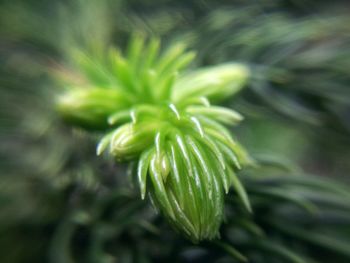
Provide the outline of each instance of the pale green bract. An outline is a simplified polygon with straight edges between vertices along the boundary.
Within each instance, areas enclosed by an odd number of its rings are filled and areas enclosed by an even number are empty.
[[[237,170],[250,161],[246,152],[233,138],[225,125],[234,125],[242,120],[242,115],[232,110],[217,106],[211,106],[211,102],[217,102],[231,96],[243,87],[249,76],[249,68],[240,64],[228,64],[180,73],[194,59],[194,53],[185,51],[185,46],[180,44],[174,45],[160,54],[160,42],[155,38],[146,43],[143,37],[135,36],[131,41],[125,56],[113,49],[106,58],[94,59],[81,52],[75,53],[75,58],[88,84],[74,86],[58,100],[58,108],[64,118],[74,124],[91,129],[101,129],[109,132],[101,139],[96,151],[99,155],[106,149],[119,161],[137,160],[136,176],[139,184],[142,198],[149,194],[157,208],[163,213],[173,226],[193,241],[216,238],[223,218],[224,195],[232,186],[247,210],[251,210],[247,195],[236,174]]]

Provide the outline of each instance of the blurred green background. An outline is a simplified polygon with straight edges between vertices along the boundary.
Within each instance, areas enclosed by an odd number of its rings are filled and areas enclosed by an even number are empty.
[[[64,124],[55,111],[54,101],[63,88],[52,76],[52,72],[61,74],[68,78],[75,77],[69,71],[74,66],[70,56],[72,49],[76,48],[92,51],[112,45],[124,48],[132,31],[161,37],[164,45],[180,40],[199,53],[192,67],[211,65],[232,61],[246,64],[251,68],[252,76],[247,86],[237,95],[224,104],[245,115],[245,121],[232,131],[262,165],[256,170],[247,172],[252,178],[273,175],[294,174],[331,186],[335,186],[344,196],[329,196],[320,189],[318,198],[325,197],[322,207],[328,212],[316,220],[327,219],[328,224],[322,225],[323,237],[317,236],[311,248],[306,238],[297,238],[267,224],[255,213],[265,232],[278,244],[284,244],[319,262],[349,262],[350,212],[348,191],[350,160],[350,6],[348,1],[284,0],[251,1],[207,0],[194,1],[176,0],[83,1],[29,0],[17,1],[3,0],[0,4],[0,235],[0,262],[239,262],[235,257],[227,259],[230,250],[210,243],[196,246],[177,235],[148,204],[138,200],[138,190],[131,188],[125,165],[117,165],[107,157],[100,159],[95,157],[95,144],[100,134],[89,134]],[[241,245],[240,234],[232,231],[236,239],[224,238],[247,252],[252,262],[294,262],[305,262],[292,257],[284,258],[286,251],[256,241],[254,249]],[[279,207],[277,219],[287,224],[304,222],[302,231],[306,231],[305,216],[289,208],[290,215],[283,219],[284,211]],[[237,219],[247,216],[230,210],[229,202],[228,214]],[[222,230],[230,234],[230,224],[240,224],[229,220]],[[254,197],[254,184],[260,182],[254,180],[247,185]],[[266,213],[268,220],[273,218],[272,208]],[[306,198],[301,190],[292,192]],[[279,250],[275,259],[270,255]]]

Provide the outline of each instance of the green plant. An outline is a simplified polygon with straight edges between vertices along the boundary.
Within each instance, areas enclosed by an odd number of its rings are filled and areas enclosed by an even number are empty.
[[[219,227],[223,218],[223,195],[232,186],[240,197],[247,210],[251,210],[247,195],[236,174],[236,170],[251,161],[245,151],[233,138],[224,125],[233,125],[242,120],[242,116],[233,110],[209,104],[224,99],[236,92],[243,86],[249,75],[248,67],[238,64],[229,64],[181,73],[194,56],[193,52],[185,52],[185,46],[181,44],[173,45],[159,56],[159,40],[153,39],[146,45],[143,37],[135,36],[129,44],[126,57],[122,56],[120,52],[112,49],[105,59],[98,61],[81,52],[76,52],[75,58],[86,79],[85,84],[74,86],[59,99],[58,108],[66,120],[83,127],[108,131],[97,146],[97,154],[101,154],[108,146],[111,155],[118,161],[132,161],[132,169],[140,187],[142,200],[144,200],[147,188],[153,202],[163,213],[173,225],[193,241],[217,237]]]
[[[313,1],[316,8],[311,8],[302,1],[275,1],[259,2],[207,0],[203,1],[108,1],[83,0],[70,3],[52,0],[20,0],[1,3],[1,33],[0,160],[1,177],[0,194],[0,262],[51,262],[55,263],[82,262],[247,262],[262,263],[309,262],[349,262],[350,199],[348,186],[323,177],[304,174],[293,163],[294,159],[309,172],[329,176],[346,176],[348,164],[348,121],[347,113],[348,89],[348,14],[326,9],[326,13],[319,12],[327,5],[326,1]],[[160,36],[166,44],[179,37],[188,41],[191,48],[199,52],[193,64],[180,73],[175,83],[188,97],[197,89],[213,103],[220,103],[231,94],[235,95],[222,105],[234,107],[245,116],[245,121],[235,128],[235,134],[253,157],[256,165],[236,171],[249,197],[253,213],[248,213],[237,193],[223,194],[225,210],[219,233],[221,238],[194,244],[172,230],[162,214],[155,213],[150,203],[141,199],[133,186],[137,184],[137,159],[125,160],[133,173],[128,177],[123,164],[116,164],[112,154],[105,154],[99,158],[95,157],[96,139],[132,122],[128,116],[112,126],[108,123],[109,111],[128,111],[132,106],[106,103],[102,105],[99,101],[120,100],[120,96],[113,91],[115,73],[110,66],[110,57],[98,48],[111,45],[125,46],[124,37],[135,31]],[[60,108],[67,121],[90,131],[72,129],[57,118],[53,103],[58,86],[67,86],[66,98],[71,97],[75,103],[69,114]],[[230,82],[232,65],[250,69],[247,86],[238,94],[231,90],[241,88],[237,78],[229,90],[226,85],[213,85],[213,78],[225,74]],[[65,78],[63,84],[47,77],[47,71],[54,71]],[[92,65],[85,75],[84,62],[73,64],[87,58]],[[225,65],[194,70],[194,66],[215,65],[229,62]],[[151,178],[147,177],[147,192],[153,192]],[[154,106],[172,114],[166,104]],[[298,3],[303,7],[302,12],[290,7]],[[212,92],[219,88],[223,95],[211,96]],[[149,111],[139,117],[154,119]],[[193,105],[208,104],[201,99]],[[71,50],[83,50],[87,53],[75,52]],[[277,112],[282,113],[283,118],[278,118]],[[231,64],[240,60],[244,64]],[[274,162],[285,157],[284,162]]]

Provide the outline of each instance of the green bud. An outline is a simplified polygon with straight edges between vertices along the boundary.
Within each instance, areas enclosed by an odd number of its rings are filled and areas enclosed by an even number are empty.
[[[206,147],[198,149],[202,145],[191,145],[193,139],[189,136],[185,143],[190,146],[186,150],[192,166],[191,170],[185,165],[181,150],[179,146],[176,142],[169,142],[166,153],[167,160],[165,163],[162,156],[162,165],[156,163],[159,162],[155,153],[149,165],[149,174],[152,184],[149,190],[158,209],[166,216],[173,226],[194,242],[204,239],[212,239],[218,236],[218,230],[223,218],[223,196],[224,192],[220,180],[220,175],[215,171],[216,167],[212,166],[208,159],[214,158],[213,154]],[[167,177],[163,178],[166,173]]]
[[[212,102],[218,102],[227,99],[244,87],[250,75],[249,68],[242,64],[235,64],[227,64],[205,68],[206,69],[197,70],[189,73],[181,77],[176,83],[174,87],[173,97],[174,101],[179,102],[195,97],[207,97]]]
[[[102,89],[98,88],[88,89],[80,89],[82,88],[70,91],[61,96],[58,100],[57,107],[65,120],[73,124],[84,128],[97,130],[102,129],[106,129],[109,125],[107,120],[110,115],[128,106],[128,102],[119,90],[111,89]]]
[[[154,139],[156,126],[153,124],[146,124],[138,125],[129,123],[122,126],[115,131],[112,136],[110,143],[110,148],[111,154],[115,156],[117,160],[121,161],[134,159],[139,156],[142,151],[152,144]]]
[[[219,229],[223,218],[224,194],[229,192],[230,187],[234,188],[237,194],[248,211],[251,209],[247,195],[235,172],[245,160],[246,156],[244,155],[240,145],[236,144],[225,127],[219,123],[230,124],[240,120],[241,116],[235,112],[212,106],[207,107],[199,106],[179,109],[172,104],[162,110],[166,111],[156,116],[150,115],[143,121],[136,124],[124,126],[115,133],[113,140],[120,144],[126,141],[140,140],[140,145],[144,148],[138,160],[137,176],[140,187],[142,200],[146,193],[146,187],[156,206],[167,218],[174,227],[194,242],[206,239],[212,239],[218,237]],[[143,131],[147,133],[148,127],[154,127],[149,136],[143,134],[138,137],[128,137],[136,131]],[[217,117],[218,112],[223,118]],[[142,142],[148,137],[147,143]],[[116,147],[112,142],[112,148]],[[169,114],[165,114],[167,109]]]

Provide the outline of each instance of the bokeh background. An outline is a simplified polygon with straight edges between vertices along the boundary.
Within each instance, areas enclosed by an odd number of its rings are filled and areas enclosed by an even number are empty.
[[[237,62],[250,66],[252,75],[247,85],[224,105],[234,108],[245,116],[244,122],[232,130],[252,156],[267,167],[252,173],[269,176],[277,166],[284,172],[327,181],[332,179],[346,193],[349,182],[350,151],[350,1],[282,0],[248,1],[230,0],[201,0],[197,1],[177,0],[103,0],[99,1],[17,0],[1,0],[0,8],[0,262],[225,262],[226,253],[210,244],[196,246],[178,236],[147,204],[139,202],[137,189],[132,188],[126,175],[128,171],[124,165],[117,165],[107,157],[100,159],[95,156],[95,145],[99,135],[72,128],[64,123],[55,111],[55,98],[62,90],[61,84],[54,76],[59,75],[74,79],[71,51],[76,48],[92,52],[112,45],[124,48],[132,32],[141,32],[150,36],[159,36],[165,45],[181,40],[198,53],[192,67],[220,64],[224,62]],[[298,250],[318,255],[320,262],[350,262],[350,251],[345,240],[350,239],[350,209],[345,197],[338,206],[343,222],[341,230],[337,229],[336,239],[328,239],[331,235],[325,234],[325,246],[337,246],[335,255],[323,257],[323,246],[313,249],[305,248],[302,243],[297,243]],[[280,258],[268,259],[253,250],[251,262],[288,262]],[[277,235],[276,240],[289,243],[289,239]]]

